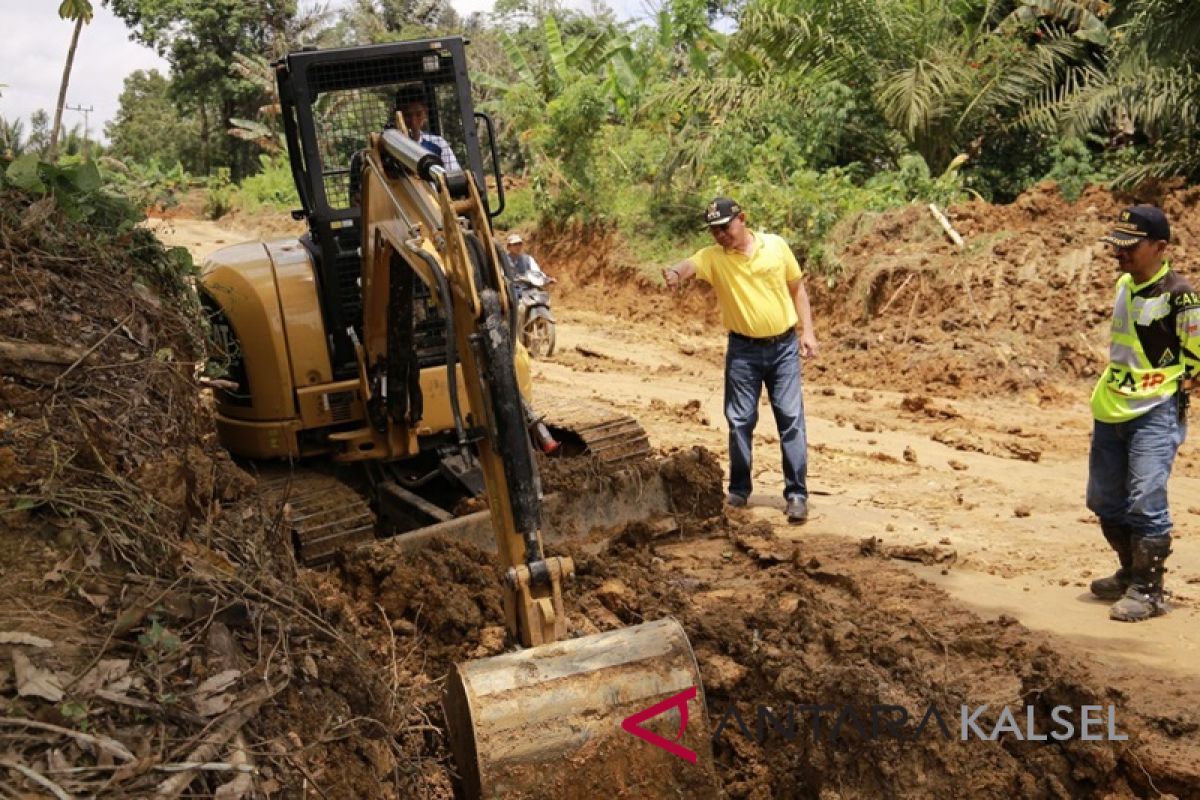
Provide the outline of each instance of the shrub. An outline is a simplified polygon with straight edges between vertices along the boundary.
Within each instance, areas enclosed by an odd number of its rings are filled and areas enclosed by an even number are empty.
[[[222,167],[217,169],[215,174],[209,176],[206,182],[206,199],[203,212],[211,219],[218,219],[227,214],[233,209],[236,189],[230,179],[230,169]]]
[[[276,210],[286,211],[298,207],[300,203],[289,161],[286,153],[278,153],[273,155],[259,154],[261,171],[244,179],[236,191],[232,200],[237,207],[252,212],[265,207]]]
[[[1058,141],[1051,150],[1053,165],[1044,177],[1056,181],[1060,193],[1069,202],[1074,203],[1088,184],[1104,182],[1104,176],[1094,164],[1091,152],[1083,141],[1074,137],[1067,137]]]

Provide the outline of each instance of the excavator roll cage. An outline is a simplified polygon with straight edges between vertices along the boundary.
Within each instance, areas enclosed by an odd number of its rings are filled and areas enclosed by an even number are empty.
[[[334,377],[348,380],[356,375],[355,349],[349,331],[360,329],[362,316],[361,270],[362,222],[358,198],[359,155],[373,133],[395,125],[398,96],[424,96],[429,114],[428,131],[448,141],[462,167],[479,188],[490,218],[498,216],[505,206],[491,119],[473,109],[465,52],[465,40],[458,36],[358,47],[294,52],[275,64],[290,164],[302,207],[292,214],[307,221],[309,233],[301,239],[315,263]],[[427,320],[418,320],[415,345],[421,367],[444,364],[444,330],[429,301]],[[490,172],[485,167],[479,126],[486,129]],[[490,174],[495,188],[494,200],[485,192]]]

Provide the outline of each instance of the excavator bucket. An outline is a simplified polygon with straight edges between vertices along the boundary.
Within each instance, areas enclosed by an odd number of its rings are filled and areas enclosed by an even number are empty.
[[[719,796],[710,747],[711,738],[698,668],[686,634],[675,619],[662,620],[459,664],[450,677],[443,705],[465,797],[472,798],[591,800],[595,798],[706,798]]]
[[[579,638],[564,640],[457,665],[448,680],[443,706],[465,798],[473,798],[702,798],[719,796],[710,749],[710,730],[701,680],[691,646],[681,625],[671,618]],[[624,469],[613,473],[582,491],[551,494],[543,502],[544,540],[549,546],[569,541],[585,551],[606,548],[611,535],[637,523],[648,536],[665,535],[675,528],[671,494],[660,470]],[[444,537],[495,551],[496,543],[489,512],[483,511],[373,544],[371,548],[407,551],[425,546],[432,537]]]

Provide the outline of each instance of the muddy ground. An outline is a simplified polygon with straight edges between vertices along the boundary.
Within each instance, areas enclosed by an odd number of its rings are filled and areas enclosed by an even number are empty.
[[[572,631],[590,634],[668,615],[680,619],[696,651],[713,729],[737,708],[749,730],[725,724],[714,752],[721,793],[729,797],[1200,797],[1200,635],[1196,627],[1200,552],[1193,530],[1200,511],[1200,474],[1192,447],[1182,451],[1171,488],[1178,538],[1168,580],[1174,607],[1169,616],[1136,626],[1114,624],[1086,591],[1087,580],[1110,569],[1110,557],[1082,501],[1089,428],[1086,397],[1103,356],[1104,318],[1113,274],[1094,238],[1123,199],[1092,191],[1073,207],[1041,188],[1009,207],[963,206],[951,215],[969,244],[957,253],[920,207],[860,221],[843,233],[845,276],[832,287],[812,282],[822,354],[805,368],[813,517],[803,528],[784,525],[777,443],[766,405],[756,440],[755,492],[746,510],[720,506],[725,437],[720,396],[723,338],[707,291],[666,294],[627,260],[611,236],[546,235],[530,247],[548,271],[558,277],[559,352],[534,366],[537,392],[548,398],[604,403],[638,417],[671,464],[689,510],[674,530],[633,530],[592,547],[562,545],[579,565],[568,599]],[[325,572],[299,571],[286,598],[313,618],[298,629],[251,623],[240,654],[267,676],[289,675],[288,686],[263,703],[243,733],[259,769],[252,792],[289,797],[452,797],[454,781],[438,700],[450,664],[505,649],[498,576],[490,555],[443,541],[413,556],[383,546]],[[5,529],[5,629],[51,640],[51,648],[4,647],[34,653],[33,663],[81,674],[107,637],[132,639],[124,655],[162,651],[154,625],[140,621],[126,634],[105,613],[127,607],[138,581],[91,578],[95,533],[33,510]],[[1009,733],[992,742],[958,740],[958,708],[1032,706],[1041,721],[1054,705],[1113,706],[1123,742],[1026,742]],[[753,735],[756,706],[777,710],[818,705],[858,709],[868,721],[818,733],[802,721],[795,738]],[[6,716],[77,726],[79,709],[14,691],[23,680],[5,661],[0,676]],[[871,706],[943,711],[951,737],[909,720],[910,741],[870,736]],[[159,234],[198,253],[254,235],[190,220],[170,220]],[[209,656],[140,675],[174,680],[195,716],[197,684],[220,671]],[[208,539],[190,567],[194,573],[263,567],[267,576],[287,571],[267,557],[222,563],[223,541]],[[1183,265],[1197,250],[1200,221],[1189,192],[1175,192],[1165,202],[1177,219]],[[39,755],[28,763],[51,780],[88,753],[30,745],[28,730],[9,749]],[[131,728],[90,698],[83,717],[95,731],[117,735]],[[120,696],[160,708],[164,691],[134,684]],[[200,631],[204,613],[161,617],[173,631]],[[226,488],[227,505],[250,526],[257,512],[233,505],[252,490]],[[149,771],[155,747],[152,725],[137,756]],[[2,789],[34,788],[22,772],[7,771]],[[237,632],[247,623],[223,606],[220,620]],[[181,758],[196,728],[166,751]],[[218,774],[204,783],[211,791],[232,782]],[[995,710],[979,717],[985,731],[997,722]],[[578,473],[547,471],[569,485]],[[211,487],[195,499],[220,504]],[[22,381],[7,375],[10,398]]]

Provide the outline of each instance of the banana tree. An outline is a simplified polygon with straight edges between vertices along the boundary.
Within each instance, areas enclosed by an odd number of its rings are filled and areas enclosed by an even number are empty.
[[[598,78],[615,92],[621,75],[628,72],[629,39],[613,26],[597,27],[585,35],[569,41],[564,38],[554,16],[548,15],[541,20],[539,57],[528,57],[525,48],[506,32],[501,32],[499,38],[515,78],[478,73],[473,80],[497,97],[484,105],[496,113],[504,134],[514,136],[528,158],[533,131],[546,120],[548,106],[567,89],[584,78]],[[609,98],[615,103],[620,103],[621,94]]]
[[[565,38],[553,14],[541,18],[538,41],[528,50],[504,31],[498,37],[514,76],[506,77],[477,73],[475,81],[495,95],[482,106],[495,113],[503,140],[515,145],[521,163],[530,168],[535,188],[535,204],[549,216],[589,215],[595,208],[595,144],[617,101],[611,94],[610,62],[630,46],[627,37],[613,25],[594,25],[583,35]]]

